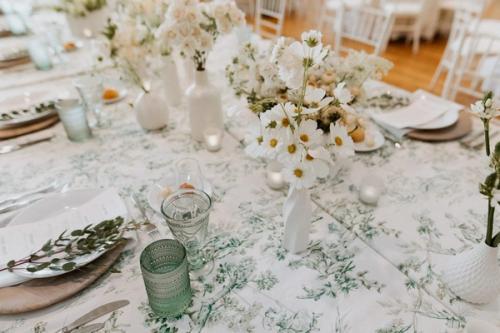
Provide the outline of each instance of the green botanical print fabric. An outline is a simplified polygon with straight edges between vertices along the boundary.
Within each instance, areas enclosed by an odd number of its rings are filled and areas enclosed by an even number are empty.
[[[151,240],[144,235],[137,235],[134,246],[122,254],[113,269],[80,294],[45,310],[23,315],[0,317],[0,332],[53,332],[90,310],[109,301],[127,299],[130,305],[96,321],[106,323],[102,332],[280,332],[287,333],[310,332],[423,332],[463,332],[467,317],[479,313],[452,295],[441,282],[439,268],[448,256],[459,252],[482,240],[484,203],[476,193],[482,163],[477,153],[466,150],[455,143],[436,145],[405,141],[403,149],[397,149],[388,143],[380,150],[371,154],[356,155],[353,161],[334,170],[331,176],[312,189],[314,213],[308,250],[298,255],[289,254],[282,246],[283,226],[281,211],[287,191],[271,191],[264,182],[265,162],[245,156],[241,142],[250,115],[245,115],[244,102],[236,99],[225,85],[221,72],[225,59],[230,59],[237,38],[232,36],[222,40],[209,59],[210,78],[221,87],[227,127],[222,151],[212,154],[190,139],[186,107],[170,108],[170,122],[168,128],[155,132],[145,132],[137,126],[132,109],[125,102],[105,109],[105,113],[112,120],[109,128],[95,130],[93,139],[81,144],[69,143],[60,124],[55,129],[57,136],[52,142],[25,149],[2,157],[0,187],[5,195],[45,185],[57,179],[67,179],[73,188],[117,188],[123,198],[137,192],[143,204],[152,185],[173,172],[172,166],[178,158],[193,157],[199,160],[205,175],[214,188],[214,208],[210,217],[208,242],[201,254],[207,263],[201,269],[190,273],[194,298],[188,310],[176,320],[167,320],[154,314],[148,305],[139,265],[140,250]],[[377,208],[366,206],[358,201],[356,189],[365,174],[376,174],[385,180],[387,190]],[[172,237],[162,218],[156,214],[152,218],[164,237]],[[60,88],[70,81],[48,82],[47,87]],[[129,93],[132,99],[136,92],[131,89]]]

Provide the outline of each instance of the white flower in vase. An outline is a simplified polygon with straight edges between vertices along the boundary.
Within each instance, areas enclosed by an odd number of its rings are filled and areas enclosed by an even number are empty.
[[[315,147],[319,145],[323,142],[323,131],[317,128],[317,122],[313,120],[307,119],[309,120],[303,120],[298,127],[294,133],[297,139],[300,143],[306,147],[310,148]]]
[[[283,170],[283,175],[284,179],[293,185],[295,189],[300,190],[307,189],[313,186],[318,176],[313,166],[308,163],[300,161],[287,166]]]
[[[269,158],[274,159],[281,153],[285,146],[288,141],[285,135],[285,132],[280,130],[274,129],[269,129],[264,131],[263,138],[263,150],[265,157]]]
[[[333,92],[335,97],[339,102],[341,104],[346,104],[350,103],[353,99],[353,97],[349,89],[346,88],[346,84],[347,83],[343,82],[339,84],[336,87]]]
[[[335,100],[331,97],[325,97],[326,93],[325,90],[308,86],[305,91],[304,102],[305,106],[308,106],[304,110],[304,114],[309,114],[318,112],[321,109],[325,107]]]
[[[287,103],[284,105],[279,104],[275,106],[271,109],[261,114],[261,123],[264,128],[273,128],[281,130],[286,130],[287,134],[292,135],[291,128],[297,126],[296,122],[294,118],[296,115],[296,106],[292,103]]]
[[[485,120],[489,120],[499,115],[499,111],[495,106],[491,98],[489,98],[485,100],[480,100],[471,105],[471,112],[476,115]]]
[[[354,155],[354,143],[352,139],[349,135],[345,127],[337,125],[332,123],[330,126],[330,140],[333,147],[333,151],[335,155],[341,158],[349,157]]]
[[[327,177],[330,171],[331,159],[330,153],[324,147],[320,146],[313,149],[309,150],[304,158],[305,164],[310,165],[316,173],[318,178],[323,178]]]
[[[265,151],[263,143],[264,139],[261,132],[260,126],[252,126],[249,131],[246,135],[244,140],[247,145],[245,148],[245,153],[253,158],[257,158],[261,157],[265,155]]]

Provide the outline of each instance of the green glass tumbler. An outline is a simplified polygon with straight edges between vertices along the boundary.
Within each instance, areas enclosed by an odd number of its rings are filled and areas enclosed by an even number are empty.
[[[168,318],[175,318],[182,314],[190,304],[192,296],[186,252],[184,246],[176,240],[168,239],[164,239],[152,243],[145,248],[140,257],[140,265],[150,306],[157,315]]]

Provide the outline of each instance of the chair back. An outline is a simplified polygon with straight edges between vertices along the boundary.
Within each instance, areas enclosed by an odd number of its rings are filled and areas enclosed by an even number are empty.
[[[468,37],[462,45],[468,52],[458,64],[455,72],[451,97],[454,100],[459,92],[479,99],[488,91],[493,91],[497,99],[500,100],[500,37],[492,34],[468,34]]]
[[[285,16],[286,4],[287,0],[256,0],[256,13],[255,24],[256,32],[261,36],[267,38],[273,39],[279,37],[282,33],[283,24]]]
[[[344,39],[352,40],[359,43],[373,47],[374,51],[373,53],[378,55],[385,50],[388,43],[394,20],[392,13],[388,13],[380,9],[371,6],[353,7],[349,7],[343,6],[341,14],[341,24],[336,25],[337,29],[341,29],[335,33],[340,33],[341,41]],[[341,51],[346,50],[345,46],[340,48]]]

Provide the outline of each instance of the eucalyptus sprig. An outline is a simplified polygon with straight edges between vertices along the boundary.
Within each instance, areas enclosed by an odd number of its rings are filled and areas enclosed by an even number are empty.
[[[39,250],[21,259],[13,260],[8,261],[5,268],[0,269],[0,272],[7,270],[11,272],[17,267],[29,263],[30,265],[25,269],[30,272],[36,272],[47,268],[57,271],[73,271],[76,267],[75,259],[93,253],[97,251],[111,249],[123,240],[123,233],[128,230],[135,230],[139,226],[134,222],[129,222],[125,224],[121,216],[111,220],[106,220],[95,225],[91,224],[82,229],[77,229],[70,231],[65,230],[55,239],[49,239],[45,243]]]

